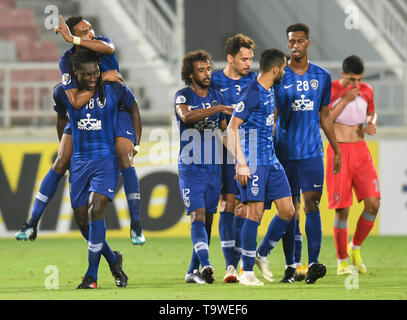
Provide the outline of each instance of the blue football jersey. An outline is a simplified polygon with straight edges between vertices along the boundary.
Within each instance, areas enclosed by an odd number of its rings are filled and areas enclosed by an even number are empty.
[[[179,169],[206,170],[213,172],[220,171],[220,165],[222,162],[222,153],[223,147],[222,140],[216,138],[216,133],[221,121],[225,118],[223,113],[218,113],[195,123],[183,123],[175,110],[175,114],[180,133]],[[208,88],[208,93],[206,97],[201,97],[188,87],[184,87],[175,94],[175,106],[179,104],[185,104],[189,106],[191,110],[207,109],[217,105],[224,105],[223,99],[221,94],[212,88]]]
[[[275,107],[274,88],[268,90],[261,86],[255,77],[242,91],[241,96],[241,100],[235,107],[233,115],[243,120],[240,130],[242,152],[244,152],[247,164],[251,167],[258,165],[273,165],[280,168],[280,164],[275,153],[272,134],[274,122],[274,113]]]
[[[277,154],[279,159],[290,160],[298,160],[319,157],[323,157],[323,146],[319,128],[320,118],[319,114],[321,106],[328,106],[330,102],[331,86],[331,77],[328,71],[310,62],[308,70],[304,75],[297,75],[288,65],[285,69],[285,74],[280,85],[275,87],[276,102],[276,106],[278,110],[278,118],[276,122],[276,130],[275,145]]]
[[[242,90],[251,80],[257,76],[257,74],[253,72],[249,72],[249,73],[238,80],[231,79],[224,74],[223,70],[218,70],[212,74],[211,82],[214,89],[222,93],[225,105],[230,106],[235,105],[239,102],[240,98],[240,94]],[[226,120],[228,124],[232,116],[226,115]]]
[[[64,90],[68,90],[73,88],[77,88],[77,85],[75,77],[73,77],[71,68],[70,57],[74,51],[74,46],[68,50],[63,54],[59,60],[59,66],[62,76],[62,83]],[[119,73],[119,64],[115,52],[110,55],[97,53],[99,54],[101,60],[100,65],[101,73],[109,70],[117,70]],[[112,40],[109,38],[101,36],[96,36],[94,40],[101,40],[107,43],[112,43]]]
[[[115,142],[115,136],[119,102],[126,110],[136,102],[135,97],[128,87],[114,82],[105,82],[103,88],[105,98],[102,102],[97,92],[81,109],[74,109],[66,95],[62,84],[58,85],[54,91],[53,96],[55,103],[55,110],[67,109],[69,116],[72,130],[73,148],[72,160],[87,160],[101,158],[109,158],[116,157]]]

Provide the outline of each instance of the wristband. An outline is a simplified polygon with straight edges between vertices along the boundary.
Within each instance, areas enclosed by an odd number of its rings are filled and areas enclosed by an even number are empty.
[[[140,149],[140,146],[139,145],[135,145],[133,148],[133,150],[137,152],[138,153]]]
[[[79,46],[81,42],[81,38],[76,36],[73,36],[73,43],[74,45],[78,45]]]

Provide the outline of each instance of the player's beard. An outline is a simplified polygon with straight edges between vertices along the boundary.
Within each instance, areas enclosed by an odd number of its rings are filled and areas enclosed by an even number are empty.
[[[209,80],[208,83],[209,84],[206,84],[203,82],[195,78],[194,81],[196,84],[198,86],[203,89],[207,89],[210,85],[211,84],[210,79],[210,78],[203,79],[205,80]]]
[[[280,72],[278,78],[277,76],[274,80],[274,84],[280,85],[283,77],[283,72]]]

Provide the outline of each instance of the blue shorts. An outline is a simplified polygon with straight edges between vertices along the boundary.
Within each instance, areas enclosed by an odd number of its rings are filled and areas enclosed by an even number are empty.
[[[134,129],[130,116],[130,114],[126,111],[119,111],[117,121],[116,132],[115,137],[123,137],[128,139],[132,141],[134,145],[136,140],[136,135]],[[64,129],[64,134],[68,134],[72,135],[72,131],[70,122],[68,122]]]
[[[221,167],[222,167],[222,186],[221,193],[224,194],[234,194],[234,195],[238,194],[237,181],[236,183],[235,174],[236,174],[235,170],[235,166],[236,165],[232,164],[223,163]]]
[[[71,204],[72,208],[77,208],[88,204],[89,195],[92,191],[106,196],[111,200],[113,199],[115,190],[117,185],[120,172],[118,166],[117,158],[103,158],[101,159],[96,159],[84,161],[78,160],[71,160],[69,180]]]
[[[291,190],[286,175],[282,166],[275,167],[271,166],[259,165],[254,173],[251,173],[251,177],[245,187],[241,186],[238,181],[238,185],[241,198],[241,202],[246,203],[250,201],[264,202],[264,209],[266,210],[271,208],[272,201],[278,199],[291,196]]]
[[[288,180],[290,184],[292,195],[298,199],[300,196],[300,192],[305,193],[303,192],[313,191],[318,192],[322,194],[323,190],[324,178],[324,165],[322,156],[321,157],[306,159],[298,160],[280,160],[280,162],[283,166],[285,170]]]
[[[116,132],[115,137],[122,137],[130,140],[135,144],[136,139],[136,135],[134,129],[133,124],[131,120],[130,115],[127,111],[119,111],[117,121]]]
[[[209,172],[180,169],[179,172],[179,185],[182,198],[188,215],[192,211],[201,208],[205,208],[206,212],[211,213],[216,213],[217,211],[221,189],[221,172]]]

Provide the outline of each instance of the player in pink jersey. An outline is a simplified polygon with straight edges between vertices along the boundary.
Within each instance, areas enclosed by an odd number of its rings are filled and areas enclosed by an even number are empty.
[[[338,261],[337,275],[352,274],[352,269],[347,262],[347,254],[360,273],[366,273],[367,269],[361,260],[360,247],[373,227],[380,204],[380,191],[378,181],[378,176],[370,152],[364,139],[365,134],[372,135],[376,134],[376,126],[377,116],[375,109],[372,88],[367,84],[361,82],[364,75],[364,64],[360,57],[353,55],[346,58],[343,62],[341,78],[332,83],[330,108],[334,124],[335,133],[341,149],[342,167],[340,174],[332,175],[333,151],[330,145],[328,146],[326,171],[328,196],[330,209],[335,209],[336,213],[334,224],[334,235]],[[348,246],[348,229],[347,222],[353,199],[352,188],[354,189],[359,202],[363,200],[365,208],[359,218],[353,238]]]

